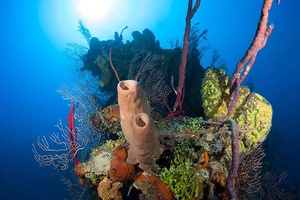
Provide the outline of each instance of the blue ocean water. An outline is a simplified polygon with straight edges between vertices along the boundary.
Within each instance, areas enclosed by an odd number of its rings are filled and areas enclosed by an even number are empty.
[[[56,90],[64,82],[72,82],[72,73],[69,62],[64,54],[64,50],[69,42],[86,43],[77,30],[77,23],[81,16],[75,12],[78,8],[75,1],[63,1],[55,0],[51,1],[33,0],[27,1],[1,0],[0,27],[0,129],[1,138],[0,143],[1,160],[0,171],[3,176],[0,185],[0,199],[62,199],[67,196],[68,192],[60,179],[64,172],[54,170],[50,167],[40,167],[33,157],[32,146],[40,135],[48,135],[56,131],[54,125],[60,118],[66,123],[69,110],[69,102],[63,100]],[[275,173],[279,174],[282,171],[288,171],[289,175],[283,183],[287,187],[291,188],[300,195],[300,155],[298,119],[300,111],[299,103],[300,93],[300,62],[299,58],[300,36],[300,4],[297,0],[283,1],[278,6],[275,1],[270,12],[269,21],[275,24],[275,28],[268,41],[266,46],[259,52],[249,76],[254,81],[255,91],[263,95],[272,104],[274,112],[273,125],[266,142],[267,160],[271,162]],[[208,28],[208,42],[212,50],[217,49],[227,65],[229,74],[232,74],[238,61],[242,57],[252,41],[260,14],[261,2],[241,1],[222,2],[215,0],[207,1],[203,0],[199,9],[191,22],[199,22],[202,29]],[[128,25],[128,29],[124,33],[124,38],[130,40],[132,31],[149,28],[161,42],[162,47],[168,47],[170,38],[182,40],[184,30],[187,2],[178,2],[167,0],[163,3],[157,0],[149,1],[128,1],[121,2],[126,5],[121,11],[115,0],[110,12],[98,20],[85,20],[93,35],[106,39],[113,39],[113,33]],[[207,66],[210,58],[209,53],[203,59],[203,65]]]

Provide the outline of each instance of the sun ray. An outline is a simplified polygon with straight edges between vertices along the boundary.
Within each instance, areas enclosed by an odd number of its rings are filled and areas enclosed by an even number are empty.
[[[105,18],[109,12],[109,11],[114,0],[81,0],[78,4],[78,11],[80,15],[81,18],[85,20],[99,20]]]

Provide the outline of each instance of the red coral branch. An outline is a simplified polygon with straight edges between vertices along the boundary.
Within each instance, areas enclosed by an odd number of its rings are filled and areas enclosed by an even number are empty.
[[[179,76],[178,85],[176,89],[177,94],[177,98],[175,103],[173,107],[173,112],[177,114],[182,115],[184,114],[183,108],[184,94],[184,87],[186,74],[187,56],[188,52],[189,38],[191,26],[191,20],[196,12],[200,5],[201,0],[197,0],[193,8],[193,0],[189,0],[188,4],[188,8],[186,18],[186,24],[184,36],[183,41],[183,46],[181,58],[181,62],[179,70]]]
[[[76,145],[77,141],[77,135],[75,127],[74,109],[74,101],[72,101],[70,109],[70,112],[67,117],[68,117],[68,130],[69,140],[71,147],[71,153],[72,151],[74,165],[77,166],[79,164],[76,151],[77,151]]]
[[[230,88],[231,102],[230,102],[226,119],[229,119],[232,113],[234,107],[239,97],[239,90],[241,82],[243,81],[248,74],[252,66],[255,61],[258,51],[264,47],[274,27],[274,25],[272,24],[268,26],[267,24],[268,22],[268,18],[269,14],[268,11],[270,10],[272,3],[273,0],[264,0],[264,3],[262,7],[260,21],[259,21],[255,36],[251,44],[243,58],[239,61],[236,68],[231,80]],[[245,68],[245,64],[246,66],[247,64],[246,69]]]

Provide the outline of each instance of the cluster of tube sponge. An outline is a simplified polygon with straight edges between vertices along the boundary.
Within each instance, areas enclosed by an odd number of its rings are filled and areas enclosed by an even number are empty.
[[[120,114],[121,124],[122,130],[129,145],[128,155],[126,161],[128,163],[133,165],[138,164],[141,169],[145,171],[151,169],[154,165],[156,161],[160,156],[160,144],[158,136],[158,131],[156,127],[155,123],[151,115],[151,109],[148,103],[145,92],[137,81],[133,80],[127,80],[123,81],[120,81],[117,87],[118,95],[118,102],[120,109]]]

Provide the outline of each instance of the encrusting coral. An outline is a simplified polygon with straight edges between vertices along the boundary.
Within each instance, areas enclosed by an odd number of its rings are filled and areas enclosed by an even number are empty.
[[[108,175],[109,170],[110,166],[110,161],[112,157],[111,152],[101,151],[91,159],[88,164],[89,165],[91,166],[91,172],[95,173],[97,175]]]
[[[80,164],[76,165],[75,170],[74,170],[76,175],[78,176],[80,185],[83,185],[85,182],[85,174],[91,171],[91,167],[89,166],[87,166],[83,164],[79,163]]]
[[[164,184],[160,178],[154,175],[153,175],[146,173],[140,173],[142,174],[138,174],[135,179],[134,185],[136,188],[141,190],[147,197],[164,200],[173,200],[174,197],[173,194],[166,184]]]
[[[114,122],[120,119],[120,110],[118,105],[116,103],[115,105],[111,105],[107,107],[106,107],[103,109],[104,117],[108,120],[112,122]]]
[[[103,175],[108,175],[110,166],[110,161],[112,157],[111,153],[106,151],[97,151],[87,163],[79,163],[75,168],[75,174],[79,177],[79,181],[82,186],[85,182],[85,177],[87,177],[87,175],[90,177],[94,175],[94,176]]]
[[[109,179],[105,177],[99,184],[97,189],[98,193],[98,196],[102,198],[100,199],[107,200],[122,200],[122,195],[120,191],[119,190],[122,186],[123,185],[119,182],[114,182]]]

